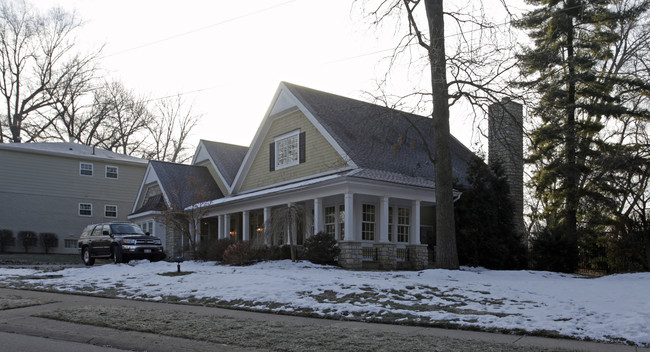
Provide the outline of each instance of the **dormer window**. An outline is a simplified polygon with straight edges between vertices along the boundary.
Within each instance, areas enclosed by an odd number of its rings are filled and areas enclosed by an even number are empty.
[[[282,169],[305,162],[305,132],[301,133],[297,130],[276,137],[271,145],[270,153],[271,161],[270,165],[271,171]]]

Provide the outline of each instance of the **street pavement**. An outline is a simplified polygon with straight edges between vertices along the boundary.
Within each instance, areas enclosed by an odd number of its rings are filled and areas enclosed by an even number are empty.
[[[570,340],[469,331],[398,325],[365,323],[300,317],[196,306],[129,300],[0,288],[0,296],[15,296],[52,302],[23,308],[0,310],[0,351],[54,351],[69,352],[82,351],[86,352],[143,351],[168,352],[177,351],[259,351],[259,350],[167,336],[57,321],[33,316],[38,313],[91,305],[102,306],[138,307],[154,310],[166,310],[190,312],[198,314],[211,314],[258,321],[262,324],[266,322],[289,322],[326,327],[336,327],[353,330],[360,329],[379,332],[393,332],[415,337],[419,335],[458,339],[479,342],[487,342],[524,347],[539,347],[580,351],[625,352],[650,352],[650,349],[616,344],[607,344]]]

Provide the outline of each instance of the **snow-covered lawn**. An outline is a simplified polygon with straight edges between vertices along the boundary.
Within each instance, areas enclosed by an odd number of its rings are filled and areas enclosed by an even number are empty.
[[[274,261],[243,267],[216,265],[212,262],[184,262],[181,271],[193,273],[179,276],[167,275],[176,271],[176,263],[136,261],[129,264],[105,265],[86,268],[71,268],[55,272],[46,272],[37,270],[0,268],[0,279],[4,285],[117,296],[138,299],[179,301],[236,306],[252,309],[279,311],[363,320],[421,324],[471,326],[487,329],[521,330],[568,336],[581,339],[592,339],[650,345],[650,273],[629,274],[592,278],[546,272],[520,271],[496,271],[468,268],[459,271],[437,270],[387,272],[367,271],[348,271],[333,267],[316,265],[306,262]]]

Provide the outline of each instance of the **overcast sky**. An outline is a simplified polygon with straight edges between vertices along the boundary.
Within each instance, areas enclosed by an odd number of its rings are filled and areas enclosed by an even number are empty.
[[[378,29],[362,16],[362,11],[349,0],[259,0],[237,1],[173,0],[36,0],[35,6],[44,9],[57,5],[77,13],[85,22],[76,40],[81,48],[104,46],[101,64],[109,78],[123,81],[126,86],[152,99],[181,94],[188,104],[193,102],[195,114],[203,114],[201,125],[194,131],[191,142],[195,145],[201,139],[244,145],[249,145],[280,82],[285,81],[357,99],[368,100],[364,92],[377,92],[376,82],[384,75],[388,56],[405,29],[388,26]],[[452,132],[468,146],[472,143],[471,118],[457,114],[452,117]],[[406,85],[394,84],[388,93],[397,94],[429,81],[423,76],[420,82],[417,74]]]

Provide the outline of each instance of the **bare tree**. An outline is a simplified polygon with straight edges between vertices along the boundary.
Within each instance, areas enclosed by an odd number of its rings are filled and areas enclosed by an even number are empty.
[[[128,89],[120,82],[106,82],[103,87],[96,93],[95,104],[97,104],[96,111],[106,114],[102,119],[101,128],[93,138],[97,140],[96,144],[104,149],[116,151],[128,155],[145,156],[144,147],[147,128],[151,122],[151,115],[145,98],[139,97],[133,91]]]
[[[152,118],[147,127],[152,142],[146,146],[146,158],[154,160],[182,163],[189,161],[192,156],[189,152],[192,148],[187,143],[187,138],[199,121],[202,116],[194,114],[192,110],[192,105],[187,106],[180,95],[170,98],[164,98],[157,101],[153,107]]]
[[[93,103],[93,94],[98,68],[94,62],[96,57],[91,57],[86,64],[79,64],[75,75],[66,78],[60,89],[52,92],[53,103],[51,108],[38,113],[41,117],[43,129],[39,139],[52,139],[85,144],[91,144],[91,139],[106,114],[98,114]]]
[[[402,18],[408,21],[408,33],[403,36],[393,54],[389,69],[393,68],[399,55],[411,52],[410,47],[415,44],[426,50],[426,60],[429,66],[430,92],[417,90],[399,98],[399,102],[406,99],[415,99],[416,110],[431,112],[433,129],[434,153],[430,157],[435,166],[436,198],[436,233],[437,237],[436,254],[436,267],[455,269],[459,267],[458,260],[454,224],[452,171],[450,145],[449,118],[449,107],[462,98],[466,98],[471,103],[486,110],[487,103],[500,100],[504,93],[511,93],[503,82],[507,81],[506,77],[514,66],[514,62],[508,61],[504,55],[506,51],[493,40],[481,42],[490,31],[496,30],[497,26],[486,20],[486,16],[471,16],[458,12],[444,12],[442,0],[393,0],[391,1],[379,1],[373,8],[365,3],[364,8],[371,8],[369,14],[374,24],[381,24],[397,18],[398,24]],[[460,30],[459,40],[455,52],[451,55],[446,54],[445,14],[453,20]],[[474,26],[478,35],[469,37],[464,31],[467,24]],[[495,64],[479,70],[484,64],[491,62]],[[447,73],[451,73],[452,81],[447,80]],[[425,131],[417,131],[424,138]],[[381,85],[386,84],[387,77]],[[412,62],[420,59],[415,57]],[[423,103],[429,106],[423,108]]]
[[[303,205],[299,203],[292,203],[285,206],[279,206],[272,209],[271,217],[264,226],[264,235],[267,243],[275,244],[276,243],[282,244],[288,242],[290,249],[292,262],[297,260],[296,252],[298,229],[302,227],[304,219],[305,209]]]
[[[74,81],[76,76],[86,74],[97,57],[97,53],[85,55],[74,52],[75,45],[73,33],[82,24],[74,13],[69,13],[59,8],[53,8],[43,15],[24,1],[3,0],[0,5],[0,92],[5,104],[4,118],[7,122],[0,125],[0,142],[7,140],[14,142],[23,142],[23,132],[27,132],[28,137],[26,143],[35,140],[54,122],[54,118],[36,121],[37,113],[52,106],[59,90],[69,89],[68,83]]]
[[[166,189],[166,209],[162,211],[158,220],[165,224],[167,231],[172,231],[175,235],[180,236],[187,241],[188,247],[193,258],[197,258],[198,243],[200,236],[200,220],[205,217],[208,211],[207,207],[203,206],[203,202],[208,201],[210,197],[205,185],[196,178],[186,175],[183,180],[179,180]]]

